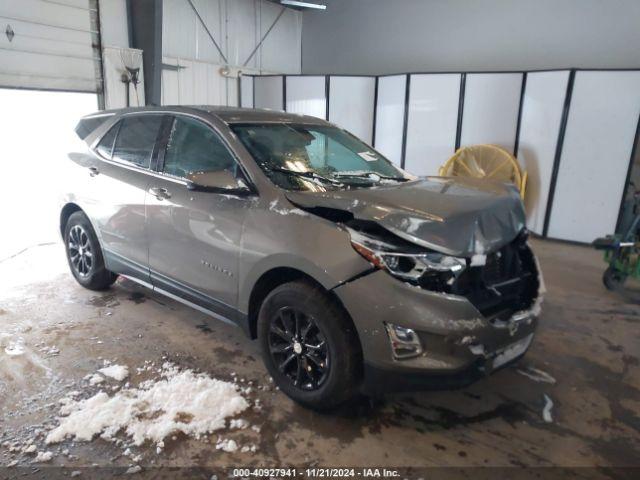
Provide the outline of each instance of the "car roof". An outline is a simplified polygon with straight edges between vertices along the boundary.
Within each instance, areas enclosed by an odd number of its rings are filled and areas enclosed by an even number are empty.
[[[240,123],[300,123],[324,125],[330,125],[325,120],[311,116],[266,109],[256,109],[232,107],[207,105],[194,105],[186,106],[170,105],[168,106],[153,106],[106,110],[89,115],[83,118],[88,118],[106,115],[114,115],[132,112],[152,112],[157,111],[181,113],[186,113],[195,111],[203,112],[216,117],[227,124]]]

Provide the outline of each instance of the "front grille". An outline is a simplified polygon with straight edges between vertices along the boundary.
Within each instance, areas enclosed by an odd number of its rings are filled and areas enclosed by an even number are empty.
[[[449,275],[446,279],[442,274],[423,277],[419,283],[422,288],[465,296],[486,318],[507,320],[513,313],[531,307],[538,291],[538,274],[533,254],[526,242],[526,236],[521,236],[499,250],[488,255],[484,266],[469,267],[456,278]]]

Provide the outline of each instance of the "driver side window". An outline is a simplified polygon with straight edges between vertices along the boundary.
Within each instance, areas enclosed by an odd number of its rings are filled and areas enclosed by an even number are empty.
[[[227,170],[235,174],[236,164],[235,159],[212,129],[199,121],[188,117],[175,117],[171,129],[164,159],[164,173],[184,178],[189,174],[197,172],[206,172]]]

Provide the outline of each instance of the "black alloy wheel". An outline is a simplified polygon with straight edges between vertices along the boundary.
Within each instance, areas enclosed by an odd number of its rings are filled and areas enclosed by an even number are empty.
[[[269,329],[269,349],[274,362],[282,374],[289,378],[293,385],[303,390],[316,390],[325,382],[331,368],[330,357],[326,340],[312,317],[293,307],[282,307],[272,317]]]

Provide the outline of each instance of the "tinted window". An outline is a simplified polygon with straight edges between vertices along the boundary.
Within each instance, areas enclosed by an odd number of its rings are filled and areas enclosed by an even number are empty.
[[[235,160],[216,134],[206,125],[196,120],[185,117],[176,117],[172,127],[164,161],[164,172],[179,177],[186,177],[189,173],[228,170],[234,170],[236,165]]]
[[[103,137],[100,141],[96,149],[100,155],[106,158],[111,159],[114,141],[116,137],[118,130],[119,123],[116,123]]]
[[[75,130],[77,134],[80,138],[84,140],[87,136],[95,130],[106,121],[110,119],[110,115],[102,115],[97,117],[87,118],[80,120]]]
[[[117,136],[116,143],[113,156],[114,160],[122,161],[146,168],[149,167],[154,146],[163,117],[162,115],[138,115],[126,117],[121,121],[121,127]]]

